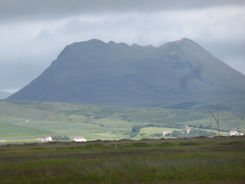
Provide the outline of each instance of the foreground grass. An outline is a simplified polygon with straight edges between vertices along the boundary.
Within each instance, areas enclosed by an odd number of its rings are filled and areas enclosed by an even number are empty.
[[[218,137],[214,138],[173,139],[148,140],[132,141],[133,140],[110,141],[96,141],[79,144],[75,143],[59,143],[35,144],[13,145],[0,146],[0,179],[1,183],[9,183],[14,184],[21,183],[55,183],[59,184],[66,183],[162,183],[215,183],[219,184],[224,183],[244,183],[245,179],[245,137]]]

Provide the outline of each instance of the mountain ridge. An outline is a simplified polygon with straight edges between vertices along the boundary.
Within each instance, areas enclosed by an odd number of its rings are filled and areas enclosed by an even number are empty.
[[[190,39],[184,38],[183,39],[167,43],[158,47],[152,46],[142,46],[134,44],[130,45],[123,43],[116,43],[112,41],[106,43],[97,39],[93,39],[82,42],[76,42],[66,46],[56,59],[42,74],[28,85],[10,97],[9,99],[20,100],[56,101],[101,104],[130,105],[147,105],[159,103],[169,105],[189,101],[206,102],[210,101],[225,102],[227,98],[238,99],[243,99],[245,91],[245,77],[220,60],[213,56],[198,44]]]

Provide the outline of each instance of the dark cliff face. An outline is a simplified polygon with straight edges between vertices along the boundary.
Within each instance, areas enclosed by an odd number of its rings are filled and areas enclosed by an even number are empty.
[[[229,98],[237,100],[244,99],[245,89],[245,77],[222,62],[213,56],[194,42],[188,39],[183,39],[178,41],[168,43],[159,47],[134,45],[130,46],[126,44],[113,42],[105,43],[99,40],[91,40],[84,42],[74,43],[66,47],[48,69],[45,70],[38,78],[34,80],[28,85],[10,97],[10,99],[21,100],[48,101],[74,102],[81,103],[124,105],[150,105],[159,104],[168,105],[186,101],[209,102],[221,102],[225,101]]]

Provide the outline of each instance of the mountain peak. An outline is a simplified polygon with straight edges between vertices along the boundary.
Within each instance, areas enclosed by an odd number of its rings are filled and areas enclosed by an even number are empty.
[[[192,40],[188,38],[185,38],[185,37],[180,40],[178,41],[184,44],[188,44],[193,45],[200,47],[199,44],[198,44]]]
[[[199,46],[197,43],[192,40],[188,38],[185,38],[185,37],[181,39],[176,41],[170,42],[169,43],[180,45],[187,46],[185,45]]]
[[[189,50],[191,52],[201,51],[201,52],[205,50],[198,44],[192,40],[188,38],[182,38],[182,39],[170,42],[167,43],[159,47],[161,49],[171,51],[177,52],[175,51],[180,50],[186,50],[184,51]]]
[[[103,40],[95,39],[91,39],[87,41],[84,42],[91,43],[106,43],[102,41]]]
[[[79,42],[75,42],[67,46],[68,47],[80,46],[89,45],[94,46],[107,44],[101,40],[97,39],[90,39],[90,40]]]
[[[171,104],[189,100],[194,101],[204,101],[211,102],[214,100],[222,102],[228,98],[244,99],[245,89],[245,77],[239,74],[214,57],[193,41],[187,38],[167,43],[159,48],[146,46],[134,45],[128,45],[124,43],[118,43],[112,42],[106,43],[97,39],[93,39],[83,42],[74,43],[66,47],[50,67],[34,81],[10,97],[10,99],[22,100],[47,101],[76,102],[94,104],[137,105],[147,104],[152,105],[158,103],[167,104]]]
[[[181,41],[186,42],[194,42],[194,41],[188,38],[184,37],[181,39]]]

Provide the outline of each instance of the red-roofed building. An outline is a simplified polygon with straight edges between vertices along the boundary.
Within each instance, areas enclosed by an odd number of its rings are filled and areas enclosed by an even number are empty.
[[[240,133],[235,130],[231,130],[230,132],[229,130],[229,135],[232,136],[239,136],[239,135],[243,136],[245,134],[241,133]]]
[[[87,140],[83,137],[76,137],[72,140],[75,142],[86,142]]]
[[[52,141],[52,137],[51,136],[47,136],[43,138],[41,138],[42,143],[43,142],[51,142]]]
[[[172,131],[163,131],[162,134],[164,136],[168,135],[172,135]]]

